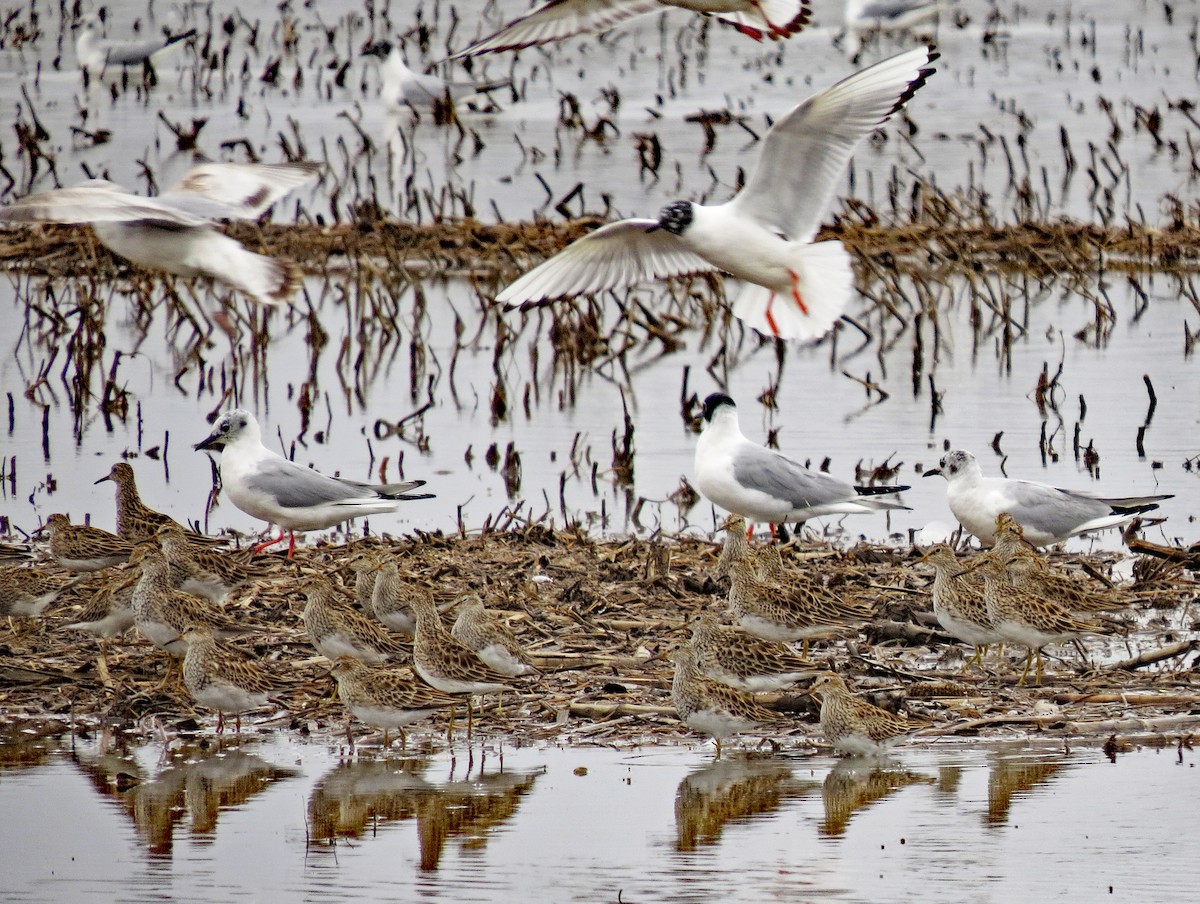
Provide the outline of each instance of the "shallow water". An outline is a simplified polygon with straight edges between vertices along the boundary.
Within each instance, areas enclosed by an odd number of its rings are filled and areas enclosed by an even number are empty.
[[[733,751],[713,762],[710,745],[632,748],[510,748],[497,742],[428,758],[349,760],[327,744],[280,739],[215,747],[179,746],[169,754],[155,745],[102,754],[98,741],[78,742],[75,753],[49,745],[32,763],[0,765],[0,811],[26,818],[0,820],[0,857],[5,875],[0,901],[49,901],[100,897],[142,902],[171,898],[340,900],[349,897],[376,900],[713,900],[960,901],[1063,900],[1190,900],[1200,873],[1187,832],[1196,791],[1195,755],[1189,750],[1139,749],[1108,761],[1098,749],[1024,744],[910,747],[887,762],[837,761],[803,752],[763,758]]]
[[[609,349],[597,362],[556,360],[545,319],[499,318],[486,286],[428,280],[419,311],[410,284],[387,276],[363,290],[398,300],[397,333],[383,337],[339,276],[309,280],[300,311],[270,315],[270,345],[234,355],[220,331],[197,350],[159,314],[146,328],[131,322],[128,284],[26,281],[0,285],[0,308],[15,328],[0,332],[0,380],[10,411],[0,438],[1,511],[18,531],[30,531],[56,510],[112,527],[112,492],[92,485],[119,456],[132,456],[145,499],[181,519],[203,520],[211,468],[190,446],[208,432],[207,415],[235,401],[253,408],[283,451],[324,471],[360,479],[397,475],[426,478],[437,498],[355,527],[383,531],[476,529],[508,511],[611,532],[714,528],[719,516],[704,502],[685,512],[668,498],[690,472],[695,438],[680,415],[682,386],[699,397],[722,387],[739,401],[745,433],[763,441],[775,430],[780,449],[851,480],[855,465],[900,464],[910,512],[816,524],[817,529],[880,540],[951,520],[941,481],[917,479],[947,445],[975,450],[986,470],[1114,495],[1175,492],[1150,540],[1195,542],[1196,365],[1184,339],[1197,331],[1197,310],[1174,275],[1108,273],[1098,262],[1095,275],[1036,284],[1001,273],[950,277],[935,286],[941,345],[891,288],[864,274],[861,289],[897,302],[906,322],[891,321],[866,297],[849,312],[876,336],[867,344],[847,325],[834,342],[777,351],[736,329],[689,320],[670,351],[600,304]],[[818,5],[818,26],[789,42],[761,47],[719,28],[702,37],[696,18],[677,13],[547,51],[479,61],[476,74],[513,73],[522,96],[492,115],[465,114],[483,148],[457,130],[389,116],[378,106],[376,73],[355,54],[367,36],[408,30],[418,12],[382,6],[391,22],[343,16],[337,3],[314,3],[292,12],[298,44],[283,49],[281,12],[264,9],[256,47],[244,22],[234,28],[228,75],[205,73],[189,50],[160,65],[160,84],[146,98],[130,87],[115,102],[101,89],[82,92],[69,36],[59,48],[57,11],[44,14],[40,40],[0,50],[0,91],[30,97],[2,110],[6,130],[36,111],[65,184],[91,170],[145,191],[146,167],[164,185],[188,163],[159,117],[209,116],[199,146],[211,155],[240,160],[244,151],[219,145],[244,136],[264,159],[277,159],[281,140],[328,164],[324,181],[281,205],[276,218],[345,219],[350,205],[369,199],[410,220],[463,212],[446,187],[464,192],[481,219],[559,216],[550,203],[585,185],[570,213],[649,214],[671,198],[727,198],[757,148],[738,126],[718,127],[715,150],[704,156],[702,128],[683,119],[701,108],[744,111],[754,131],[805,94],[853,70],[834,39],[839,9]],[[1098,222],[1165,219],[1170,196],[1188,197],[1195,184],[1187,145],[1200,146],[1185,110],[1172,102],[1195,84],[1193,8],[1053,3],[1035,14],[1018,5],[962,2],[963,28],[941,23],[939,71],[909,106],[913,129],[893,127],[858,153],[842,194],[906,218],[913,179],[987,195],[997,220],[1068,216]],[[26,294],[73,323],[76,297],[102,299],[106,353],[82,381],[68,356],[67,335],[25,315]],[[178,16],[217,32],[230,4],[154,10],[133,2],[110,5],[110,34],[128,37],[136,16],[149,31]],[[972,330],[973,293],[1011,305],[1023,327],[1007,356],[998,349],[999,322],[985,309],[980,333]],[[585,126],[608,114],[620,131],[599,143],[558,122],[562,91],[579,96]],[[614,431],[622,432],[622,398],[635,428],[633,483],[618,487],[612,473]],[[658,180],[638,172],[634,135],[654,131],[666,150]],[[503,457],[509,442],[521,457],[520,486],[511,487],[483,458],[490,445]],[[127,416],[105,416],[98,405],[109,374],[131,399]],[[449,32],[450,6],[425,3],[419,13],[435,30],[431,61]],[[1038,373],[1064,368],[1050,410],[1033,403]],[[213,512],[208,527],[261,528],[227,504]],[[70,128],[102,125],[115,131],[107,144],[82,148]],[[482,2],[464,2],[455,47],[472,37]],[[330,341],[314,351],[302,311],[310,304]],[[433,405],[399,437],[375,433],[428,403]],[[659,290],[638,291],[648,310],[682,310]],[[212,292],[178,289],[195,312],[214,309]],[[1135,443],[1150,410],[1145,375],[1159,398],[1140,456]],[[900,48],[904,42],[886,38],[865,52],[863,64]],[[1101,465],[1089,474],[1074,446],[1093,444]],[[507,393],[508,414],[495,421],[489,404],[499,386]],[[278,57],[286,75],[272,85],[259,76]],[[599,94],[606,83],[621,93],[617,110]],[[1061,143],[1064,128],[1078,165],[1069,170]],[[1157,143],[1147,129],[1149,110],[1160,113]],[[351,68],[340,87],[328,74],[347,61]],[[1018,201],[1020,181],[1027,180],[1037,203]],[[926,356],[916,380],[912,374],[918,338]],[[614,362],[626,329],[637,344]],[[370,150],[347,117],[361,117]],[[869,395],[858,380],[876,384],[889,396]],[[755,401],[773,390],[778,411]],[[43,165],[35,189],[53,184]],[[933,418],[932,390],[941,394],[941,412]],[[165,307],[159,281],[150,306]],[[310,429],[301,408],[312,401]]]

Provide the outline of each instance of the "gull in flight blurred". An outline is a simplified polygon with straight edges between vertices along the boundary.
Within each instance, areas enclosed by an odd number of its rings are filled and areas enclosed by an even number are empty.
[[[906,490],[907,486],[883,487],[857,487],[820,471],[813,470],[782,454],[750,441],[740,430],[735,401],[724,393],[712,393],[705,400],[702,413],[702,431],[695,450],[695,485],[705,497],[718,506],[750,520],[778,524],[803,521],[817,516],[862,513],[909,508],[898,502],[874,497]]]
[[[480,84],[461,82],[450,82],[434,75],[418,73],[408,66],[399,47],[386,39],[366,45],[361,55],[376,58],[379,62],[382,82],[380,95],[385,108],[393,112],[412,110],[434,110],[445,105],[452,106],[462,99],[508,86],[509,82]]]
[[[575,242],[507,287],[497,297],[498,302],[525,310],[557,299],[633,286],[639,282],[721,270],[744,282],[733,306],[733,314],[763,334],[788,339],[817,339],[831,328],[853,295],[853,277],[849,254],[839,241],[813,242],[825,210],[839,184],[854,149],[907,102],[932,74],[936,51],[922,47],[877,63],[808,98],[774,123],[764,139],[759,164],[740,193],[724,204],[704,205],[679,200],[663,207],[658,219],[625,219],[602,227]]]
[[[153,57],[185,40],[195,37],[197,31],[193,28],[180,33],[154,38],[122,42],[109,40],[104,37],[101,18],[97,15],[88,15],[76,26],[79,31],[75,43],[78,66],[84,73],[85,81],[93,77],[102,78],[109,68],[123,68],[129,66],[141,66],[146,69],[151,69]]]
[[[1117,498],[1098,497],[1085,492],[1058,488],[1033,481],[1004,478],[985,478],[975,456],[968,451],[954,450],[943,456],[937,468],[924,472],[925,477],[940,475],[948,480],[947,499],[951,511],[965,529],[987,544],[994,542],[998,515],[1008,513],[1022,526],[1024,539],[1037,547],[1060,542],[1071,536],[1125,524],[1138,514],[1158,508],[1157,502],[1172,498],[1172,494]]]
[[[405,501],[433,498],[432,494],[409,494],[412,490],[424,485],[423,480],[376,485],[327,476],[286,459],[262,444],[260,425],[251,413],[243,409],[233,409],[221,415],[209,436],[194,447],[198,450],[217,449],[221,451],[220,472],[221,484],[235,506],[245,513],[280,527],[279,537],[257,547],[256,552],[283,541],[285,529],[289,537],[288,558],[293,557],[295,545],[294,532],[321,529],[361,516],[394,511]]]
[[[452,59],[500,51],[515,50],[560,41],[580,34],[605,31],[636,17],[677,8],[712,16],[755,40],[785,38],[802,30],[811,18],[810,0],[551,0],[533,11],[508,23],[497,32],[474,43],[453,55]]]
[[[310,162],[272,164],[204,163],[190,169],[177,184],[156,197],[138,196],[106,180],[90,180],[77,186],[29,195],[0,210],[0,224],[31,223],[90,224],[100,242],[115,254],[139,266],[185,277],[205,276],[236,289],[266,305],[289,301],[300,281],[294,264],[252,252],[214,227],[214,220],[256,219],[277,200],[316,175],[320,166]]]

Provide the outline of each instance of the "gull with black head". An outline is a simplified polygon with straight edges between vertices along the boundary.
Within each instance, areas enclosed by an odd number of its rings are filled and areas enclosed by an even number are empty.
[[[701,416],[702,431],[696,446],[694,464],[695,485],[708,500],[720,507],[751,520],[776,524],[805,521],[818,516],[868,513],[909,508],[901,503],[877,497],[906,490],[907,486],[885,487],[858,487],[825,473],[808,468],[788,456],[750,441],[741,433],[735,401],[724,393],[712,393],[705,399]]]
[[[837,241],[814,242],[824,212],[841,181],[850,158],[858,144],[903,107],[934,71],[931,64],[939,55],[929,47],[894,56],[854,74],[796,106],[774,123],[764,139],[759,163],[740,193],[726,203],[709,206],[679,200],[664,207],[657,220],[634,218],[611,223],[574,242],[500,292],[496,301],[523,310],[559,299],[631,287],[646,280],[722,271],[744,282],[733,306],[733,314],[761,333],[778,338],[808,340],[823,336],[840,316],[854,294],[849,252]]]

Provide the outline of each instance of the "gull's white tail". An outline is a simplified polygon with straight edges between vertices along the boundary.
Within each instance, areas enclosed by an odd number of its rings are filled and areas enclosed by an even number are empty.
[[[853,273],[849,254],[838,240],[796,246],[791,269],[795,276],[795,285],[782,285],[770,289],[751,283],[744,283],[733,306],[734,315],[762,334],[785,339],[812,340],[823,336],[833,325],[848,305],[854,291]]]

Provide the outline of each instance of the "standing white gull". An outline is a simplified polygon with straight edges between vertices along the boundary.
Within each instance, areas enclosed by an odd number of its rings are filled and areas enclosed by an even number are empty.
[[[281,527],[278,538],[258,546],[255,552],[282,541],[285,529],[289,537],[288,557],[292,557],[295,545],[294,532],[326,528],[359,516],[395,511],[404,501],[432,498],[432,494],[409,495],[409,491],[424,485],[424,480],[375,485],[327,476],[286,459],[263,445],[260,427],[253,415],[243,409],[233,409],[221,415],[209,436],[194,447],[198,450],[213,448],[221,449],[220,473],[221,483],[234,505],[245,513]]]
[[[136,195],[109,181],[93,179],[76,186],[29,195],[0,210],[0,224],[29,223],[90,224],[100,242],[117,255],[140,266],[186,277],[204,276],[234,288],[267,305],[287,302],[299,284],[294,264],[248,251],[241,243],[214,228],[214,220],[256,219],[281,197],[318,174],[319,163],[297,162],[276,164],[204,163],[190,169],[177,184],[155,198]]]
[[[943,456],[937,468],[925,472],[924,477],[940,475],[948,480],[947,501],[952,512],[965,529],[987,545],[994,541],[998,515],[1008,513],[1022,526],[1024,539],[1037,547],[1060,542],[1071,536],[1127,523],[1137,514],[1157,508],[1160,501],[1171,498],[1171,494],[1121,498],[1099,497],[1085,492],[1063,489],[1032,481],[1006,478],[985,478],[974,454],[956,449]]]
[[[839,241],[813,242],[825,209],[838,186],[856,145],[902,107],[927,80],[938,53],[925,47],[882,61],[809,98],[774,123],[764,140],[759,163],[741,193],[722,205],[703,205],[680,200],[663,207],[658,219],[628,219],[608,224],[573,243],[499,293],[497,301],[522,310],[558,299],[632,286],[642,281],[721,270],[743,281],[732,312],[760,333],[788,339],[816,339],[830,329],[852,297],[853,279],[849,254]]]
[[[419,73],[408,66],[399,47],[386,40],[369,43],[362,51],[362,55],[376,58],[379,62],[382,82],[380,96],[385,108],[395,113],[409,109],[418,111],[431,110],[454,106],[458,101],[474,95],[505,87],[510,83],[489,83],[449,82],[435,75]]]
[[[874,497],[904,491],[910,487],[857,487],[825,473],[807,468],[789,457],[750,441],[741,433],[735,403],[727,394],[713,393],[704,400],[702,432],[696,446],[694,466],[696,486],[707,499],[730,512],[751,520],[770,523],[799,522],[818,516],[863,513],[909,508],[898,502]]]
[[[102,78],[109,67],[122,68],[129,66],[150,67],[154,56],[196,35],[196,30],[192,28],[180,33],[166,34],[161,37],[121,42],[104,38],[102,22],[98,15],[88,15],[76,27],[79,31],[75,43],[77,61],[86,81],[93,77]]]
[[[458,58],[500,51],[515,50],[559,41],[581,34],[605,31],[636,17],[677,8],[712,16],[755,40],[785,38],[802,30],[810,20],[809,0],[551,0],[531,12],[507,23],[497,32],[470,45],[451,57]]]

